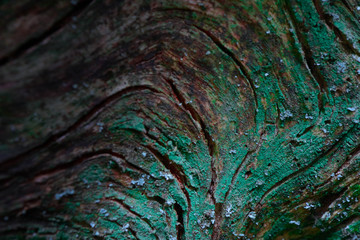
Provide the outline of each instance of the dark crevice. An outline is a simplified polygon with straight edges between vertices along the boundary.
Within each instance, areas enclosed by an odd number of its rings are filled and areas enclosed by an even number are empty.
[[[233,176],[232,175],[231,183],[229,187],[229,188],[225,194],[224,199],[225,203],[230,193],[234,186],[236,179],[237,179],[240,172],[247,160],[253,153],[258,152],[260,148],[262,145],[262,140],[261,140],[255,150],[248,151],[237,168]],[[224,208],[223,209],[224,204],[222,203],[216,203],[215,206],[215,223],[213,232],[212,239],[215,240],[219,239],[221,234],[221,230],[220,228],[223,220]],[[245,179],[247,179],[252,175],[251,171],[247,171],[245,174]],[[263,133],[262,135],[261,133],[260,139],[262,139]]]
[[[208,131],[206,126],[204,122],[197,111],[191,105],[187,103],[185,98],[177,88],[175,85],[173,80],[166,78],[164,78],[165,80],[170,86],[175,95],[178,100],[190,114],[194,120],[198,122],[204,135],[205,139],[206,139],[209,151],[209,154],[211,158],[211,166],[212,176],[210,186],[208,192],[214,204],[216,201],[214,195],[215,188],[216,188],[215,184],[217,177],[217,175],[215,167],[215,158],[217,154],[217,146],[215,142]]]
[[[286,96],[285,93],[282,88],[282,84],[283,85],[280,81],[280,77],[278,76],[276,76],[276,79],[281,93],[285,101],[284,101],[287,106],[288,104],[286,100]]]
[[[150,86],[142,85],[144,86],[136,86],[128,87],[115,93],[104,99],[97,104],[92,108],[84,115],[81,117],[70,126],[66,129],[58,133],[51,136],[41,144],[30,149],[22,153],[17,156],[11,158],[4,161],[0,164],[0,170],[5,171],[11,167],[17,165],[23,159],[30,156],[32,154],[38,152],[42,149],[47,147],[72,131],[76,130],[80,126],[96,115],[100,112],[104,110],[105,107],[112,104],[119,99],[124,95],[132,92],[139,91],[149,90],[156,93],[160,92]]]
[[[349,225],[355,223],[355,222],[360,220],[360,218],[358,214],[354,214],[350,216],[349,217],[342,220],[338,219],[340,221],[338,224],[334,223],[335,226],[329,227],[325,231],[320,233],[317,237],[312,239],[323,239],[325,240],[334,238],[334,233],[341,231],[342,233],[338,239],[354,239],[352,240],[358,239],[357,237],[359,236],[357,232],[356,231],[351,234],[350,235],[351,231],[347,231]]]
[[[252,89],[255,100],[256,109],[257,107],[258,109],[257,96],[254,84],[250,76],[250,74],[247,70],[245,66],[239,61],[233,52],[232,52],[221,43],[211,32],[204,29],[196,25],[192,25],[209,37],[216,45],[219,49],[232,59],[235,63],[240,69],[243,76],[245,76],[245,77],[249,83]]]
[[[151,146],[147,145],[141,145],[146,148],[156,157],[157,157],[164,166],[169,169],[172,174],[173,172],[175,177],[176,176],[180,179],[182,183],[186,185],[189,189],[196,190],[194,187],[189,184],[186,174],[183,172],[182,167],[182,166],[178,164],[171,160],[170,160],[169,156],[165,154],[165,155],[162,154],[157,150]]]
[[[245,180],[246,180],[251,177],[252,173],[250,170],[246,172],[245,173]]]
[[[229,187],[229,188],[225,194],[224,199],[225,203],[230,193],[234,186],[235,182],[238,177],[240,172],[247,160],[253,153],[258,152],[260,148],[262,145],[262,139],[255,150],[248,151],[237,168],[233,176],[232,175],[231,183]],[[216,222],[215,223],[217,224],[214,230],[215,235],[213,235],[214,239],[219,239],[220,235],[220,225],[222,222],[224,209],[223,207],[223,203],[219,205],[214,205],[218,207],[217,209],[215,206],[215,218]],[[252,175],[251,171],[247,171],[245,174],[245,179],[247,179]],[[264,134],[261,134],[260,140],[263,135]]]
[[[45,175],[50,174],[54,171],[58,171],[65,170],[72,168],[77,165],[83,162],[92,158],[101,156],[106,155],[104,156],[109,155],[117,158],[122,160],[123,162],[122,164],[128,168],[131,169],[135,170],[141,173],[146,175],[151,176],[151,174],[145,170],[134,164],[128,161],[122,154],[118,153],[115,152],[110,149],[102,149],[104,150],[100,150],[93,152],[86,153],[81,156],[77,158],[73,161],[59,165],[53,168],[39,173],[38,175]]]
[[[163,155],[158,151],[152,147],[148,145],[143,145],[143,147],[147,148],[165,167],[165,168],[169,170],[172,175],[174,176],[178,183],[180,188],[185,196],[187,201],[188,206],[187,213],[187,221],[189,221],[189,214],[191,210],[191,203],[190,196],[185,186],[185,185],[191,189],[193,189],[193,187],[188,184],[186,176],[182,171],[180,166],[172,161],[171,161],[167,155]]]
[[[323,197],[319,200],[320,206],[321,207],[316,208],[314,212],[314,216],[316,217],[320,217],[327,211],[329,207],[333,202],[341,197],[347,189],[346,187],[337,192],[332,192],[327,194],[323,194]]]
[[[166,78],[164,78],[166,81],[170,86],[175,95],[178,100],[191,115],[193,119],[199,123],[202,131],[207,141],[210,156],[214,156],[216,149],[216,143],[213,141],[211,136],[207,129],[207,128],[204,122],[197,111],[196,111],[194,107],[191,106],[191,104],[187,103],[185,98],[182,95],[175,85],[173,80]]]
[[[130,213],[143,221],[154,231],[155,231],[154,227],[151,225],[150,221],[136,212],[132,210],[130,206],[126,205],[122,200],[115,198],[106,198],[104,199],[118,204],[123,208],[125,209]],[[157,239],[159,239],[157,235],[155,235]]]
[[[120,205],[129,212],[133,215],[134,215],[139,218],[145,221],[146,222],[147,220],[145,219],[139,214],[131,209],[131,207],[125,204],[122,200],[114,198],[105,198],[105,200],[110,200],[108,201],[114,202]]]
[[[359,56],[360,56],[360,54],[358,50],[354,48],[353,44],[348,40],[346,35],[338,28],[334,25],[332,18],[332,16],[324,12],[324,11],[319,0],[313,0],[314,5],[320,17],[325,23],[328,27],[328,28],[332,30],[337,37],[338,37],[340,41],[339,40],[340,43],[347,52],[351,54],[355,54]]]
[[[310,131],[316,126],[314,125],[312,125],[308,127],[302,132],[297,134],[296,137],[298,138],[304,135]]]
[[[355,156],[358,154],[359,154],[360,150],[360,145],[359,145],[349,153],[347,158],[346,159],[341,165],[335,172],[336,175],[340,170],[344,168],[344,166],[350,162],[353,158]]]
[[[215,208],[215,215],[216,225],[215,225],[212,239],[214,240],[219,239],[220,235],[220,224],[222,223],[224,208],[222,202],[221,204],[217,204]],[[230,193],[234,186],[236,180],[244,164],[250,155],[256,151],[248,151],[237,168],[233,176],[232,177],[231,183],[229,187],[229,188],[225,194],[224,199],[224,201],[225,203]]]
[[[290,139],[289,141],[288,139],[288,142],[291,146],[296,148],[297,146],[302,145],[302,142],[300,142],[294,139]]]
[[[277,113],[276,120],[276,130],[275,137],[277,136],[279,132],[280,122],[281,118],[280,120],[280,109],[278,103],[276,103],[276,109]]]
[[[320,116],[321,112],[325,111],[324,110],[324,107],[325,105],[322,98],[323,96],[321,92],[319,92],[318,96],[317,94],[318,106],[318,116]]]
[[[151,112],[150,113],[154,115],[160,120],[164,123],[166,124],[169,129],[173,128],[174,127],[170,125],[169,121],[165,118],[160,116],[160,114],[155,111],[152,110],[154,109],[149,108],[147,109]],[[151,119],[151,116],[146,114],[147,113],[144,113],[147,117]]]
[[[26,42],[19,46],[19,47],[0,59],[0,66],[2,66],[24,54],[27,50],[39,44],[47,38],[62,28],[71,21],[73,17],[78,15],[82,12],[90,5],[93,0],[85,0],[80,2],[68,13],[61,19],[57,21],[48,29],[40,35],[36,37],[30,39]]]
[[[166,201],[164,200],[166,199],[164,199],[159,196],[147,196],[146,194],[147,199],[150,200],[158,202],[160,205],[164,205]]]
[[[275,189],[279,187],[289,180],[299,175],[309,169],[317,163],[318,161],[332,152],[335,151],[336,147],[337,147],[343,142],[347,135],[348,134],[344,134],[344,136],[338,141],[334,144],[328,149],[322,153],[306,166],[302,168],[283,178],[283,179],[276,183],[264,193],[259,202],[261,204],[268,195]],[[350,131],[353,129],[349,130]]]
[[[297,34],[292,31],[295,27],[292,21],[292,20],[289,15],[290,13],[287,11],[285,11],[284,14],[286,18],[286,22],[287,22],[290,29],[291,34],[291,38],[289,40],[292,44],[293,47],[290,50],[291,52],[295,57],[298,61],[305,61],[304,56],[301,52],[301,49],[298,48],[296,39],[297,41],[296,35],[294,36],[292,35]]]
[[[160,139],[155,136],[151,135],[148,130],[149,130],[146,125],[144,125],[146,130],[146,133],[143,133],[144,135],[155,142],[156,142],[161,146],[165,148],[166,148],[165,144],[161,141],[160,140]],[[165,136],[167,135],[159,128],[155,128]]]
[[[224,199],[224,203],[225,202],[234,185],[237,178],[244,164],[248,158],[250,154],[254,153],[256,151],[248,151],[237,168],[234,175],[233,175],[230,186],[228,190],[225,195]]]
[[[185,239],[185,237],[184,232],[185,234],[184,225],[183,210],[179,204],[177,203],[175,203],[174,206],[174,210],[176,211],[177,217],[177,222],[176,226],[177,232],[177,240],[181,240]]]
[[[357,21],[358,16],[356,16],[355,11],[354,13],[353,8],[351,8],[347,1],[348,0],[341,0],[341,1],[346,8],[352,15]]]
[[[110,218],[111,219],[106,219],[106,220],[115,224],[120,228],[124,227],[120,225],[117,221],[113,220]],[[139,239],[137,236],[136,232],[131,228],[129,227],[128,229],[136,239]],[[87,223],[83,224],[82,223],[83,227],[84,227],[88,225]]]
[[[211,238],[212,240],[216,240],[220,239],[221,233],[221,225],[223,217],[222,212],[223,214],[223,203],[215,203],[215,219],[213,231]]]
[[[331,233],[336,232],[347,228],[345,227],[349,225],[352,223],[360,220],[360,216],[357,214],[355,214],[351,216],[343,221],[337,226],[336,225],[335,230],[331,231],[333,232]],[[353,239],[356,239],[355,236],[352,236],[355,238],[351,238]]]
[[[212,158],[211,161],[211,180],[209,188],[207,193],[210,197],[210,198],[214,205],[216,202],[215,193],[216,189],[217,173],[216,171],[214,158]]]
[[[136,232],[131,228],[129,227],[128,229],[135,238],[135,239],[140,240],[137,236]]]
[[[89,152],[85,153],[71,161],[57,165],[48,170],[41,171],[34,176],[30,176],[29,172],[30,173],[34,171],[33,169],[27,169],[23,171],[25,172],[20,172],[11,176],[11,178],[5,179],[0,182],[0,185],[4,186],[4,182],[8,182],[15,178],[20,177],[30,178],[30,181],[34,181],[34,180],[42,177],[43,176],[49,176],[60,172],[66,170],[71,169],[80,164],[93,158],[109,155],[117,158],[123,160],[122,165],[126,166],[127,168],[132,169],[146,175],[152,176],[150,173],[136,165],[126,160],[124,156],[119,153],[114,152],[110,149],[103,149],[97,151]]]
[[[357,147],[350,152],[347,156],[346,160],[338,167],[336,171],[332,172],[335,174],[332,176],[331,176],[325,181],[316,188],[318,188],[322,187],[327,184],[332,180],[333,176],[336,176],[341,169],[345,167],[344,166],[352,160],[354,156],[356,156],[360,151],[360,145],[357,146]]]
[[[150,139],[156,142],[158,142],[158,140],[154,135],[150,134],[150,130],[151,131],[149,127],[145,124],[144,123],[144,127],[146,131],[145,135]],[[159,144],[161,144],[163,146],[160,141]]]
[[[290,0],[286,0],[284,6],[287,12],[289,13],[291,22],[292,22],[295,28],[296,37],[298,38],[300,44],[303,51],[304,52],[305,62],[310,72],[313,77],[317,82],[319,85],[321,92],[323,92],[328,93],[328,89],[326,81],[322,75],[319,69],[315,63],[311,49],[307,41],[306,37],[303,36],[304,33],[308,32],[308,31],[303,24],[297,21],[295,15],[293,8],[290,4]]]

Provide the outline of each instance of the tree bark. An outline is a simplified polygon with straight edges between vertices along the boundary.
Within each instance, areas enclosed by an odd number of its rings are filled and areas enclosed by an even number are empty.
[[[360,235],[359,181],[360,149],[359,119],[360,33],[360,2],[356,0],[258,0],[251,1],[211,0],[75,0],[37,1],[0,1],[0,103],[0,239],[294,239],[357,239]]]

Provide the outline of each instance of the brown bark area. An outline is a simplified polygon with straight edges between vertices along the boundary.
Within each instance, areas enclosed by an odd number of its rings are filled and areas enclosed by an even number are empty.
[[[360,193],[359,170],[359,104],[360,42],[359,15],[360,3],[354,0],[313,0],[195,1],[129,0],[30,1],[0,1],[0,10],[3,20],[0,24],[0,189],[0,237],[6,239],[352,239],[360,235],[360,218],[358,197]]]

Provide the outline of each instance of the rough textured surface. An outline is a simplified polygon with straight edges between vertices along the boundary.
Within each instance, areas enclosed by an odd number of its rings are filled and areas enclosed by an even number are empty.
[[[2,0],[0,4],[0,95],[0,239],[357,239],[360,235],[359,195],[360,135],[359,88],[360,66],[360,2],[355,0],[260,0],[248,1],[152,0],[12,1]]]

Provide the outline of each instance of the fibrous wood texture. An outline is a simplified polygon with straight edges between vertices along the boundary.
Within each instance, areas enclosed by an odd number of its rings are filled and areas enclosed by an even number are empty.
[[[359,167],[359,148],[360,2],[355,0],[206,0],[100,0],[12,1],[2,0],[0,4],[0,130],[0,239],[358,239],[360,232],[359,196],[360,192]]]

